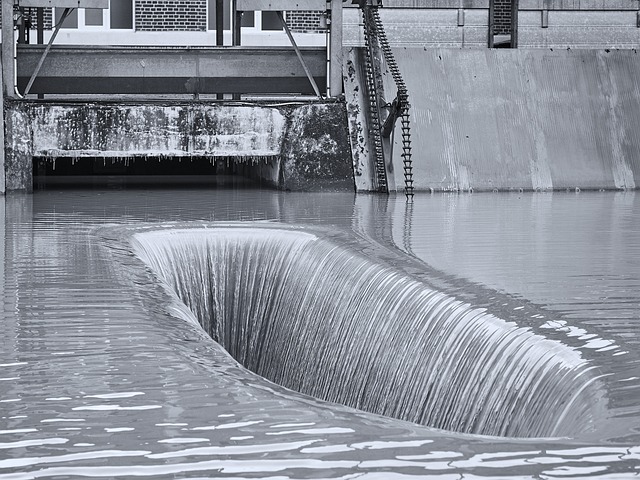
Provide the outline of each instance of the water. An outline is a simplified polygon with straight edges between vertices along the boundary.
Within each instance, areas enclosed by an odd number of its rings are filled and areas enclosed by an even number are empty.
[[[630,477],[640,473],[638,326],[640,307],[640,226],[636,220],[640,206],[636,194],[426,195],[407,208],[402,197],[385,198],[344,194],[293,194],[252,190],[121,190],[52,191],[4,198],[3,328],[0,349],[0,478],[94,477],[339,478],[391,478],[395,476],[549,478],[572,476]],[[550,436],[558,424],[564,438],[522,439],[452,433],[358,411],[296,394],[246,371],[196,325],[195,318],[134,254],[128,240],[134,235],[139,247],[174,249],[212,224],[228,226],[212,242],[223,242],[240,255],[238,221],[251,223],[251,231],[260,233],[243,272],[232,280],[242,283],[252,269],[265,268],[262,252],[275,247],[263,236],[280,235],[282,249],[295,249],[304,263],[290,262],[290,269],[327,267],[311,279],[312,292],[329,286],[322,275],[344,278],[358,265],[370,272],[371,295],[361,299],[372,312],[389,307],[389,301],[373,301],[414,288],[420,312],[429,301],[462,309],[463,325],[488,324],[481,336],[488,344],[499,331],[508,345],[522,341],[516,371],[546,371],[538,362],[551,362],[564,378],[554,383],[553,367],[543,383],[579,396],[572,406],[539,432]],[[288,315],[298,321],[296,335],[270,337],[271,345],[287,346],[290,357],[279,366],[275,357],[261,364],[229,324],[215,333],[240,358],[311,388],[316,385],[285,366],[319,358],[314,375],[332,402],[354,391],[321,374],[328,361],[334,370],[351,347],[323,359],[295,345],[308,345],[309,321],[319,316],[310,308],[311,315]],[[363,352],[384,321],[357,335],[357,352]],[[355,278],[334,289],[336,298],[362,290]],[[400,344],[402,354],[430,339],[428,335]],[[341,372],[350,381],[359,381],[364,364]],[[558,393],[536,397],[554,413]],[[499,424],[498,406],[489,408],[484,424]],[[347,325],[335,309],[322,318],[340,322],[333,334]],[[380,386],[388,385],[385,372],[398,371],[394,366],[375,373]],[[416,314],[406,314],[405,325],[426,325]],[[445,408],[467,410],[475,402],[448,403]],[[293,281],[278,288],[300,292],[304,284]],[[385,396],[416,385],[399,381]],[[494,372],[504,382],[521,377]],[[159,241],[162,235],[181,237],[178,242]],[[329,261],[318,261],[315,244]],[[382,293],[374,278],[387,280]],[[559,355],[545,357],[551,344]],[[286,263],[287,252],[281,252],[279,268]],[[403,360],[388,354],[384,363]],[[535,411],[526,419],[545,417]]]

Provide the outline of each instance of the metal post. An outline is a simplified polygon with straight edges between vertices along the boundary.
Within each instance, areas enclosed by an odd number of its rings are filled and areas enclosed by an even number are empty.
[[[242,18],[243,12],[237,10],[237,0],[232,0],[232,20],[233,24],[232,41],[232,46],[241,46],[241,38]],[[241,95],[236,93],[232,97],[233,100],[241,100]]]
[[[216,0],[215,4],[216,12],[216,46],[224,46],[224,0]],[[216,96],[217,99],[220,100],[224,99],[224,94],[220,92]]]
[[[329,73],[329,91],[331,97],[337,97],[343,93],[342,63],[343,61],[343,8],[342,6],[343,0],[331,0],[331,21],[329,26],[330,30],[329,47],[330,52]]]
[[[519,4],[519,0],[512,0],[511,15],[511,48],[518,48],[518,20]]]
[[[36,17],[37,39],[37,44],[44,44],[44,8],[39,6],[36,10]],[[38,99],[44,99],[44,94],[38,94]]]
[[[224,0],[216,0],[216,46],[222,46],[224,43]]]
[[[495,19],[495,0],[490,0],[489,5],[488,31],[488,47],[493,49],[494,45],[494,41]]]
[[[241,46],[241,32],[242,18],[243,12],[237,10],[237,5],[236,0],[233,0],[232,7],[233,30],[232,39],[232,46]]]
[[[14,10],[14,0],[2,0],[2,59],[3,69],[2,67],[4,94],[8,97],[16,98],[15,85],[15,66],[14,62],[15,50],[14,19],[13,20]]]
[[[37,7],[36,12],[37,10],[36,16],[37,40],[37,44],[44,44],[44,7]]]

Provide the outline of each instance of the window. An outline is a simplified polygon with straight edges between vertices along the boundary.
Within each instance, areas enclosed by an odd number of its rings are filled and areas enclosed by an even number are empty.
[[[278,12],[272,11],[262,11],[262,30],[267,31],[279,31],[283,30],[282,24],[278,16]]]
[[[276,12],[270,11],[257,12],[251,11],[244,11],[242,17],[241,26],[247,28],[254,28],[259,27],[263,30],[268,31],[279,31],[283,30],[282,26]],[[209,30],[216,30],[216,0],[207,0],[208,16],[207,26]],[[231,30],[231,25],[232,21],[231,16],[231,0],[225,0],[223,6],[223,26],[225,31]]]
[[[90,26],[103,26],[104,22],[104,17],[103,10],[99,9],[87,8],[85,11],[85,25]]]
[[[110,9],[104,9],[86,8],[73,9],[69,16],[64,21],[62,28],[75,29],[92,29],[99,28],[122,29],[133,29],[133,0],[110,0]],[[57,24],[61,18],[65,9],[57,7],[55,10],[55,23]]]
[[[78,9],[73,9],[67,17],[63,23],[61,28],[67,28],[74,29],[78,28]],[[55,8],[55,26],[59,23],[61,19],[65,9],[63,8]]]
[[[133,0],[110,0],[110,29],[133,29]]]

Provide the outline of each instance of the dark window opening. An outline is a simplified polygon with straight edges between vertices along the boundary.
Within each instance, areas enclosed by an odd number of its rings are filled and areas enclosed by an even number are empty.
[[[262,30],[267,31],[279,31],[283,30],[282,24],[278,16],[278,12],[270,11],[262,11]]]
[[[244,11],[242,17],[241,26],[244,27],[254,27],[255,25],[255,12],[253,11]]]
[[[73,9],[62,24],[61,28],[65,28],[76,29],[78,28],[78,9]],[[65,10],[64,8],[55,8],[55,26],[59,23]]]
[[[110,29],[133,29],[133,5],[132,0],[110,0]]]

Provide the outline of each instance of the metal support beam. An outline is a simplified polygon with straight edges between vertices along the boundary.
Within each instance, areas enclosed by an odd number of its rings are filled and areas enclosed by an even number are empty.
[[[41,7],[37,7],[36,11],[37,11],[36,15],[37,41],[38,44],[44,44],[44,9]]]
[[[494,48],[494,43],[495,21],[495,0],[489,0],[489,14],[488,37],[488,48]]]
[[[328,44],[330,62],[329,63],[329,93],[331,97],[337,97],[343,93],[343,79],[342,74],[343,52],[343,5],[342,7],[343,0],[329,0],[331,9],[329,14],[331,14],[329,27],[330,31],[329,46]]]
[[[519,0],[512,0],[511,13],[511,48],[518,48],[518,27],[519,5]]]
[[[277,14],[280,21],[290,41],[301,64],[305,73],[311,84],[315,93],[318,98],[322,98],[318,87],[308,67],[307,66],[299,48],[285,20],[281,11],[278,11]]]
[[[224,0],[216,0],[215,4],[216,22],[216,46],[222,46],[224,42]]]
[[[324,11],[326,7],[326,0],[237,0],[237,9],[241,11],[249,11],[253,10],[262,11]]]
[[[232,46],[241,46],[241,40],[242,20],[243,12],[237,10],[237,0],[233,0],[232,5],[232,20],[233,24],[232,41]],[[235,100],[241,100],[241,94],[235,92],[232,97],[234,101]]]
[[[234,0],[232,4],[232,19],[233,25],[232,42],[232,46],[241,46],[241,36],[242,20],[243,12],[237,9],[237,0]]]
[[[163,47],[87,46],[53,45],[31,89],[31,93],[54,94],[198,94],[234,93],[247,94],[270,93],[312,94],[313,90],[296,54],[290,47]],[[24,88],[34,71],[45,47],[41,45],[19,45],[17,51],[18,87]],[[319,89],[326,89],[326,52],[324,47],[299,47],[307,66]]]

